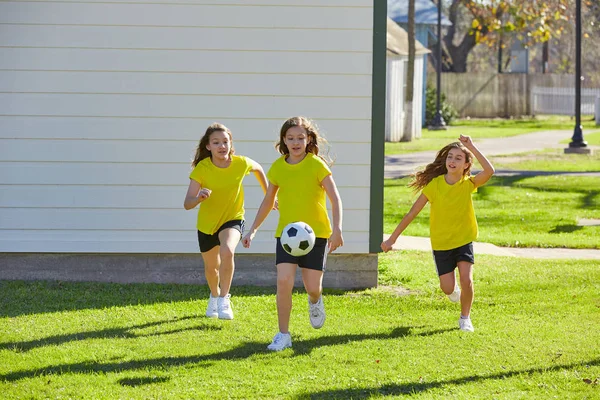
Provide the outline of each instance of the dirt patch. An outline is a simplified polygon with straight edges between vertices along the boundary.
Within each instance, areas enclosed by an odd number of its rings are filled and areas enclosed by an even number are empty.
[[[381,285],[377,287],[358,292],[347,293],[346,296],[351,297],[356,297],[367,296],[371,295],[375,293],[384,293],[389,294],[396,297],[401,297],[418,294],[419,292],[414,290],[410,290],[400,286],[391,286]]]

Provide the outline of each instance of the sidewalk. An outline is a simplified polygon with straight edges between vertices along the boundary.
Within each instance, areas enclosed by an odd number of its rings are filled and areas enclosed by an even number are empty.
[[[486,254],[500,256],[519,257],[541,259],[585,259],[600,260],[600,250],[594,249],[576,249],[554,248],[514,248],[500,247],[489,243],[475,242],[474,247],[475,254]],[[393,250],[418,250],[431,252],[430,240],[426,237],[405,236],[401,235],[393,246]],[[385,233],[383,239],[386,240],[390,235]]]
[[[483,154],[489,156],[522,153],[537,150],[544,148],[565,148],[568,146],[559,142],[566,139],[570,139],[572,132],[568,131],[544,131],[509,137],[477,140],[476,144]],[[426,151],[385,157],[385,170],[384,174],[385,178],[397,178],[409,176],[433,161],[437,151]],[[516,171],[497,171],[497,174],[514,174]],[[544,174],[544,171],[527,171],[526,174]],[[588,175],[600,176],[600,172],[596,173],[585,173]],[[563,174],[581,175],[581,173],[558,173]],[[457,128],[457,139],[460,132]]]
[[[564,148],[568,146],[559,142],[571,138],[572,132],[568,131],[543,131],[511,137],[483,139],[476,142],[477,147],[487,156],[521,153],[547,148]],[[499,247],[488,243],[474,242],[474,250],[476,254],[489,254],[493,255],[545,259],[591,259],[600,260],[600,250],[588,249],[542,248],[511,248]],[[397,178],[409,176],[434,160],[437,151],[421,152],[385,157],[385,178]],[[393,247],[394,250],[414,250],[431,251],[429,238],[423,237],[401,236]],[[520,173],[532,175],[550,174],[544,171],[497,171],[496,175],[512,175]],[[562,174],[581,175],[581,173],[555,172],[551,174]],[[600,176],[600,172],[585,173],[586,176]],[[384,239],[388,238],[390,234],[385,234]],[[457,137],[461,133],[457,129]]]

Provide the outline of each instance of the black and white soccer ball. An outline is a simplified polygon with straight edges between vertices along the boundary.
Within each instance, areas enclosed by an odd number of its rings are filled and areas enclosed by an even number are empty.
[[[315,235],[313,230],[309,225],[304,222],[294,222],[285,226],[283,229],[280,240],[283,248],[286,252],[293,256],[299,257],[308,254],[314,246],[315,242]]]

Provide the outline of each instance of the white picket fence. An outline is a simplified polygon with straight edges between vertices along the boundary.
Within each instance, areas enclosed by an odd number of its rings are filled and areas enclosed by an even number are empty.
[[[531,91],[531,111],[533,115],[546,114],[575,115],[575,87],[533,87]],[[586,115],[594,115],[595,111],[595,102],[597,97],[600,96],[600,89],[586,89],[581,89],[581,114]]]

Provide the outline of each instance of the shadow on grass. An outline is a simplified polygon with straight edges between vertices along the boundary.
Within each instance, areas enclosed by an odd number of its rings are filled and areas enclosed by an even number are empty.
[[[194,364],[199,364],[208,367],[213,362],[225,360],[234,360],[245,359],[258,354],[264,355],[269,354],[276,357],[277,353],[269,352],[266,348],[267,342],[246,342],[235,348],[221,352],[204,355],[173,357],[166,357],[151,359],[129,361],[125,362],[101,363],[91,361],[78,363],[54,365],[42,368],[12,372],[0,375],[0,381],[16,381],[22,379],[34,378],[43,375],[52,374],[59,375],[73,373],[86,373],[91,374],[143,370],[155,368],[162,369],[170,367]],[[292,356],[300,356],[310,353],[314,348],[346,344],[350,342],[369,340],[382,340],[395,339],[410,336],[430,336],[445,333],[456,329],[441,329],[411,334],[412,327],[398,327],[387,333],[355,334],[325,336],[304,340],[295,341],[291,350],[284,350],[286,354],[292,350]]]
[[[6,280],[0,280],[0,318],[7,317],[89,309],[101,309],[108,308],[194,301],[208,302],[209,290],[206,285],[139,283],[126,284],[95,282],[32,281]],[[274,296],[276,292],[275,281],[273,286],[233,286],[231,292],[233,297]],[[330,296],[342,295],[359,290],[324,289],[324,293]],[[296,287],[294,293],[306,293],[302,287]]]
[[[539,171],[513,171],[514,175],[504,176],[494,176],[489,185],[478,188],[478,194],[482,199],[493,198],[493,187],[515,187],[525,189],[529,189],[546,192],[567,193],[577,193],[582,197],[577,208],[586,209],[595,209],[597,206],[597,199],[600,195],[600,191],[591,188],[581,187],[574,188],[566,186],[561,188],[557,187],[545,187],[542,185],[519,184],[520,181],[537,176],[566,175],[573,174],[579,176],[598,176],[598,172],[588,173],[583,172],[579,173]]]
[[[390,396],[399,395],[416,394],[443,387],[455,385],[460,385],[489,380],[507,379],[516,376],[575,369],[582,366],[596,366],[600,365],[600,357],[589,361],[584,361],[579,363],[563,364],[533,368],[522,370],[517,370],[483,375],[474,375],[461,378],[440,381],[424,382],[412,382],[401,384],[390,383],[378,387],[364,388],[335,389],[312,393],[303,393],[296,396],[297,399],[365,399],[377,396]]]
[[[171,334],[187,331],[196,330],[221,330],[222,326],[211,325],[202,323],[195,326],[169,330],[148,334],[141,334],[135,333],[135,330],[150,328],[192,319],[205,319],[205,317],[191,316],[186,316],[174,319],[151,322],[143,324],[117,328],[106,329],[62,335],[58,335],[30,341],[0,343],[0,350],[10,350],[20,352],[25,352],[36,348],[53,345],[59,345],[70,342],[92,339],[102,339],[121,338],[130,339]]]
[[[127,378],[121,379],[117,382],[123,386],[136,387],[145,385],[168,382],[171,379],[167,377],[140,377],[138,378]]]
[[[167,284],[141,283],[131,284],[125,284],[94,282],[31,281],[0,280],[0,317],[15,317],[21,315],[26,315],[88,309],[101,309],[114,307],[148,305],[159,303],[173,303],[185,301],[208,301],[209,291],[207,285]],[[237,297],[271,295],[275,293],[274,287],[259,287],[237,286],[232,288],[232,294]]]
[[[569,233],[584,229],[583,228],[583,226],[581,226],[570,224],[567,224],[563,225],[559,225],[548,232],[551,233]]]

